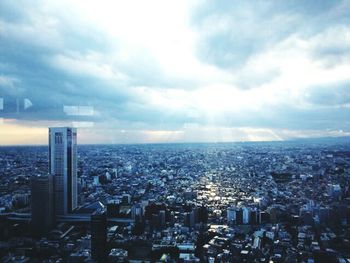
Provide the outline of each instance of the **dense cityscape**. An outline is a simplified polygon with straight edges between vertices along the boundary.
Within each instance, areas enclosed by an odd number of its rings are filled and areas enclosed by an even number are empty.
[[[350,149],[349,138],[339,138],[273,142],[115,145],[76,145],[76,138],[78,131],[73,128],[50,128],[49,146],[9,146],[0,148],[0,256],[2,262],[269,262],[350,262]]]

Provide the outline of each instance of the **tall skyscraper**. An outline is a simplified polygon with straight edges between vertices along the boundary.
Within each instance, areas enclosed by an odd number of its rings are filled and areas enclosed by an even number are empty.
[[[98,210],[92,214],[91,217],[91,255],[94,260],[98,262],[106,262],[107,250],[107,219],[106,212],[103,210]]]
[[[45,176],[33,176],[31,179],[31,222],[33,233],[34,234],[39,236],[49,231],[53,227],[54,221],[54,198],[53,179],[53,175],[47,175]]]
[[[236,221],[236,209],[235,207],[231,207],[227,209],[227,221],[230,222]]]
[[[77,207],[77,136],[77,132],[76,128],[64,127],[56,127],[52,128],[49,128],[49,169],[54,179],[54,183],[55,215],[64,215],[69,213]]]

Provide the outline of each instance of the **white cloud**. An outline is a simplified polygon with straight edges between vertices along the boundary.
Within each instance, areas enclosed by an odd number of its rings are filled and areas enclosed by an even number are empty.
[[[0,75],[0,86],[8,87],[11,88],[15,86],[15,84],[20,82],[20,81],[17,77],[2,75]]]
[[[65,55],[57,55],[53,57],[51,61],[48,62],[59,69],[65,71],[72,74],[81,75],[85,77],[93,77],[98,79],[113,80],[117,80],[122,81],[127,79],[126,75],[120,72],[107,63],[103,61],[103,56],[94,52],[92,52],[84,56],[76,55],[69,56]]]

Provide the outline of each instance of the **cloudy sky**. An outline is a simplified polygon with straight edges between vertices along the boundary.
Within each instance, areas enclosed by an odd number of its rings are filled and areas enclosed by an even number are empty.
[[[100,1],[77,0],[44,1],[0,0],[0,144],[47,144],[47,127],[67,125],[78,127],[79,143],[127,143],[283,140],[303,137],[350,136],[350,1],[152,1]]]

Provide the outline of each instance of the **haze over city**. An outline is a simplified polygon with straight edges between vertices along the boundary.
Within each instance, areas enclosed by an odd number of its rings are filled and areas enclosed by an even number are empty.
[[[47,144],[47,126],[74,126],[79,128],[79,143],[133,143],[255,141],[284,140],[305,137],[350,136],[350,49],[350,1],[274,1],[139,1],[82,1],[0,1],[0,144]]]

